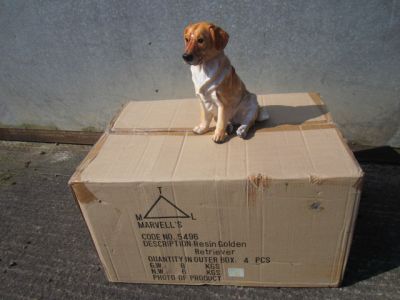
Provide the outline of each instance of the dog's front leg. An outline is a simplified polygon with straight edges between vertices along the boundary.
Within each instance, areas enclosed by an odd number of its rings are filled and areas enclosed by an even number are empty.
[[[218,105],[218,114],[216,127],[215,132],[213,137],[213,141],[217,143],[223,143],[226,135],[226,130],[228,122],[228,118],[226,108],[222,105]]]
[[[193,128],[193,132],[197,134],[203,134],[209,131],[210,124],[212,120],[212,113],[206,109],[206,108],[202,100],[200,100],[200,107],[201,105],[200,112],[200,117],[201,121],[199,125]]]

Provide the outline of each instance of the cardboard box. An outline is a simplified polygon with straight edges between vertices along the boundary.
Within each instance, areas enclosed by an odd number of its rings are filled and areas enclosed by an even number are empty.
[[[332,121],[318,94],[310,93],[258,95],[260,105],[268,105],[271,118],[268,122],[258,124],[255,133],[247,140],[234,137],[224,144],[215,144],[211,139],[211,133],[199,136],[190,132],[199,119],[198,103],[196,99],[130,102],[126,105],[85,159],[69,181],[81,210],[109,280],[117,282],[176,284],[224,284],[248,286],[338,286],[342,279],[350,247],[360,197],[363,172]]]

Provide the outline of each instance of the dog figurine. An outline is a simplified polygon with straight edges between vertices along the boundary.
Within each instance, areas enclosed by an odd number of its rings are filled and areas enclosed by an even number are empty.
[[[187,64],[191,65],[192,78],[197,96],[200,98],[201,113],[200,115],[201,121],[199,125],[193,128],[193,132],[197,134],[204,134],[210,130],[210,124],[213,118],[216,122],[216,126],[214,134],[212,138],[214,142],[219,143],[224,142],[228,131],[232,131],[234,125],[239,126],[236,131],[237,135],[242,138],[246,137],[249,129],[254,125],[255,121],[263,121],[268,119],[269,115],[265,108],[260,108],[258,104],[256,95],[249,92],[244,84],[236,73],[228,58],[224,53],[224,49],[228,43],[229,35],[221,28],[211,23],[204,22],[187,25],[184,31],[185,51],[182,57]]]

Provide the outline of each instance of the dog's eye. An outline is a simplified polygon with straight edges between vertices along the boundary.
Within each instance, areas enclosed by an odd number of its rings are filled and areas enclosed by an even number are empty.
[[[201,44],[202,43],[205,41],[201,38],[200,38],[196,41]]]
[[[190,40],[187,38],[185,38],[185,41],[188,42]]]

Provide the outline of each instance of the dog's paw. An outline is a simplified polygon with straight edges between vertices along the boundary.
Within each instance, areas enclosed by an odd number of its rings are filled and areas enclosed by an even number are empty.
[[[206,126],[204,126],[200,124],[200,125],[197,126],[193,128],[193,132],[197,134],[203,134],[207,132],[208,130],[209,132],[209,128]]]
[[[212,139],[214,142],[219,144],[224,142],[226,135],[225,136],[225,131],[215,131],[215,132]]]
[[[226,130],[227,134],[229,135],[233,134],[234,130],[234,128],[233,124],[229,122],[227,125]]]
[[[246,138],[249,128],[249,126],[247,125],[241,125],[237,130],[236,132],[237,136],[238,136],[243,139]]]

